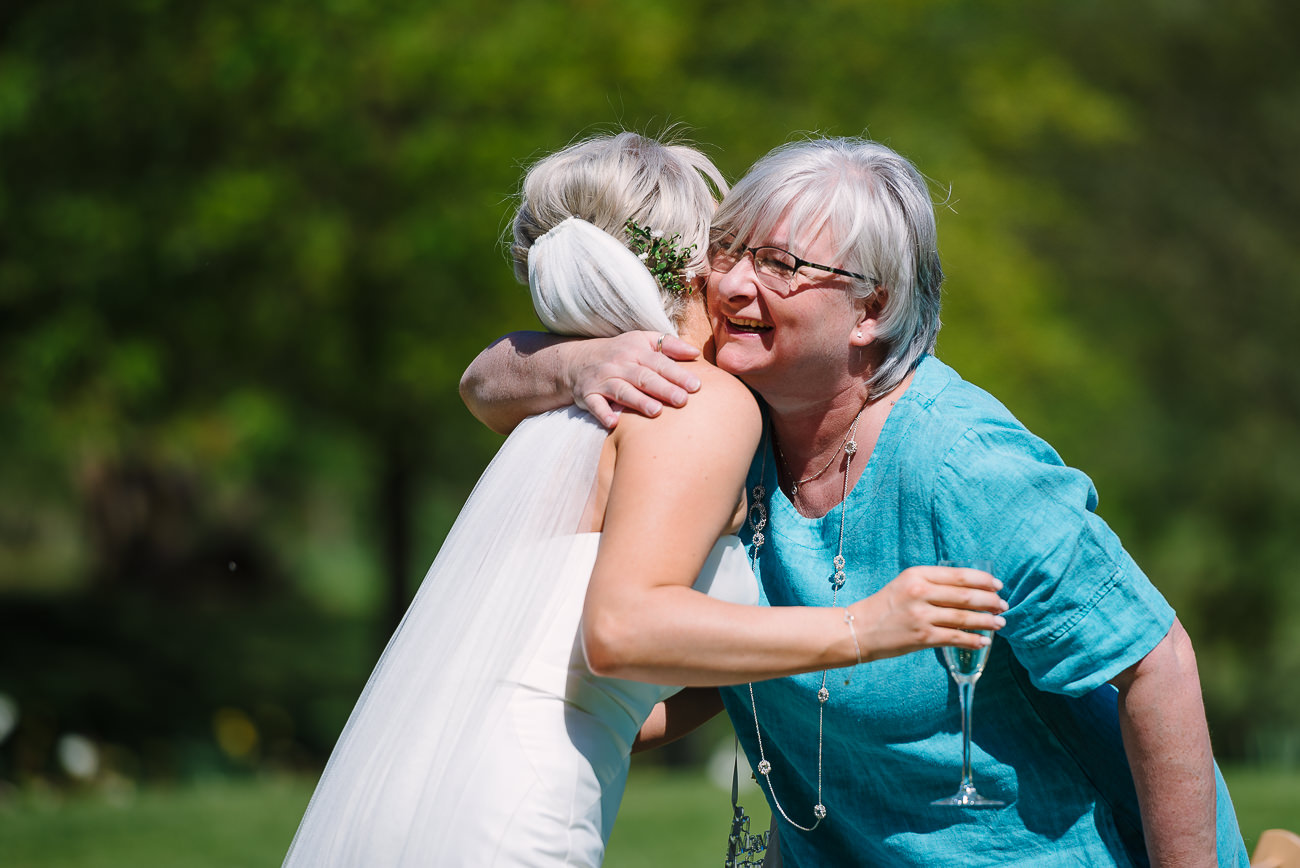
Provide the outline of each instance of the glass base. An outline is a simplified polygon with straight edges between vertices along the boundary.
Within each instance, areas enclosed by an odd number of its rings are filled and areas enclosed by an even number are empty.
[[[934,800],[929,804],[937,806],[980,807],[990,807],[1005,806],[1005,803],[999,800],[986,798],[980,795],[971,784],[961,786],[957,793],[950,797]]]

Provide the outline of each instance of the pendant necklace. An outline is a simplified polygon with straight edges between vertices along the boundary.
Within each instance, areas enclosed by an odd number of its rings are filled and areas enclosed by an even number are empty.
[[[846,451],[851,462],[853,455],[856,451],[856,443],[853,439],[862,410],[853,421],[844,439],[822,468],[809,476],[792,482],[790,498],[793,503],[798,496],[799,486],[815,480],[822,476],[831,466],[841,449]],[[773,437],[773,443],[779,463],[786,471],[789,476],[793,478],[778,442]]]

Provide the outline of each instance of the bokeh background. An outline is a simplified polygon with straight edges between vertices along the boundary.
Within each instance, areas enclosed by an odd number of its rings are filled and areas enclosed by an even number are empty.
[[[1300,825],[1300,385],[1295,333],[1300,320],[1299,5],[1281,0],[1029,3],[1025,0],[829,0],[814,4],[569,0],[6,0],[0,13],[0,857],[4,865],[278,865],[319,770],[370,668],[478,473],[501,441],[474,422],[457,398],[457,377],[477,351],[506,330],[535,327],[525,288],[514,283],[501,243],[523,167],[580,136],[623,127],[690,137],[734,179],[768,149],[804,132],[868,135],[910,156],[933,182],[947,282],[940,356],[994,394],[1099,485],[1102,512],[1177,609],[1195,642],[1216,752],[1229,770],[1248,840],[1268,825]],[[610,865],[653,864],[707,812],[702,841],[680,864],[720,859],[731,805],[700,771],[726,733],[725,725],[638,764]]]

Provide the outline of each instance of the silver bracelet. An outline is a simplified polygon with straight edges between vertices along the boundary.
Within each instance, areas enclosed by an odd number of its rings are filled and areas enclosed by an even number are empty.
[[[849,627],[855,648],[858,666],[862,663],[862,656],[860,647],[854,624],[855,618],[848,608],[844,608],[844,621]]]

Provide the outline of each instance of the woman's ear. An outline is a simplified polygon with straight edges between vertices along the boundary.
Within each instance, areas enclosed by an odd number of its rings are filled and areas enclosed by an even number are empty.
[[[877,338],[879,319],[883,314],[888,298],[888,292],[884,286],[877,286],[869,296],[854,301],[860,316],[850,336],[851,345],[861,348],[870,345]]]

